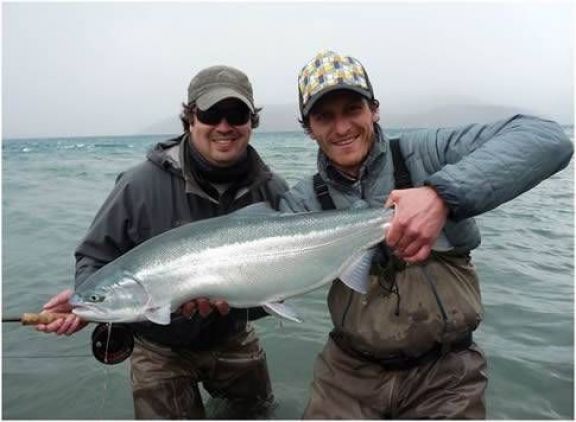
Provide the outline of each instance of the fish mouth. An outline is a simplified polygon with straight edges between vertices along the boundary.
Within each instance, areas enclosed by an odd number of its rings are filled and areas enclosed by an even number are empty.
[[[79,305],[72,308],[72,313],[86,321],[105,322],[111,322],[113,321],[108,314],[94,306],[88,305]]]
[[[69,303],[72,308],[71,312],[76,315],[82,319],[87,321],[104,322],[112,322],[109,314],[101,309],[96,305],[86,303],[76,294],[70,298]]]

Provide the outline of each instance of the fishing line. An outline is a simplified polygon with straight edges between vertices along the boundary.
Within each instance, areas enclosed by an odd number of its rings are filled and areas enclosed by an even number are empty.
[[[108,323],[107,324],[107,336],[105,348],[105,353],[104,357],[105,363],[108,363],[108,353],[110,344],[110,340],[112,333],[112,324]]]
[[[98,323],[91,335],[91,347],[93,355],[99,362],[109,365],[117,364],[125,360],[131,355],[134,345],[134,336],[132,331],[128,325],[124,324]],[[53,313],[25,313],[18,317],[3,317],[2,322],[11,323],[15,323],[19,322],[23,325],[28,325],[49,324],[58,319],[62,318],[66,318],[71,314]],[[34,355],[20,356],[8,355],[7,358],[24,358],[28,356],[36,358],[52,358],[57,356]]]
[[[64,355],[66,356],[58,355],[22,355],[22,356],[2,354],[2,359],[29,359],[27,358],[34,359],[50,359],[73,358],[84,358],[88,357],[92,358],[94,356],[89,354],[81,355]]]
[[[23,325],[34,325],[42,323],[48,324],[59,318],[64,318],[68,316],[68,314],[51,313],[38,314],[34,313],[25,313],[20,316],[16,316],[2,317],[2,323],[20,323]],[[52,359],[75,358],[82,358],[91,357],[93,356],[88,354],[76,355],[13,355],[2,353],[2,359]]]
[[[108,387],[110,380],[110,369],[109,365],[105,365],[104,370],[104,380],[102,394],[100,402],[99,411],[99,412],[102,416],[103,413],[104,405],[105,405],[109,389]]]

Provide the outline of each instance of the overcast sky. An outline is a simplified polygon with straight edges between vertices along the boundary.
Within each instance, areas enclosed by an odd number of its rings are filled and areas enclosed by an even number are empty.
[[[326,48],[354,56],[365,65],[381,102],[402,112],[419,107],[433,107],[447,103],[491,105],[521,108],[567,123],[573,118],[574,80],[573,44],[575,15],[572,1],[472,2],[339,3],[317,2],[278,3],[205,2],[171,3],[130,2],[126,3],[2,3],[2,58],[2,137],[72,136],[132,134],[178,113],[191,77],[203,67],[216,64],[228,64],[244,70],[252,80],[257,104],[297,104],[297,72],[318,51]]]

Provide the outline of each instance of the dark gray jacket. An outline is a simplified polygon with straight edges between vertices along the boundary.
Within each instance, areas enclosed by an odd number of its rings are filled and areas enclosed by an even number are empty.
[[[280,194],[288,189],[284,180],[273,174],[251,146],[252,170],[245,183],[226,192],[219,198],[215,198],[203,190],[190,175],[190,171],[183,171],[181,152],[181,143],[186,141],[186,135],[157,144],[148,154],[146,161],[120,174],[112,191],[98,212],[88,232],[76,250],[76,272],[75,283],[77,287],[92,273],[144,241],[183,224],[228,213],[253,203],[267,201],[277,208]],[[166,327],[146,322],[131,325],[137,333],[151,340],[170,346],[195,348],[200,349],[209,347],[223,340],[229,335],[243,329],[247,320],[264,316],[264,312],[259,307],[249,311],[234,309],[225,317],[213,313],[207,318],[194,317],[190,320],[174,314],[171,324]]]

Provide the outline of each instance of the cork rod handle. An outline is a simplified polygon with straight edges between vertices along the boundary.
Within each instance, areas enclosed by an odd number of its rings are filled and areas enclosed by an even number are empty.
[[[31,325],[44,324],[48,324],[60,318],[65,318],[72,314],[68,313],[23,313],[21,319],[22,325]]]

